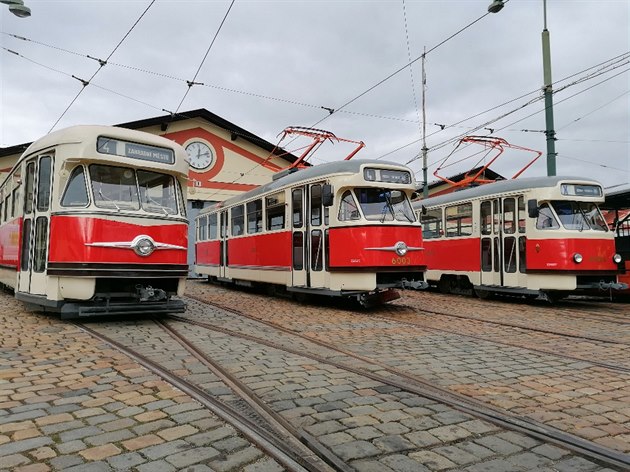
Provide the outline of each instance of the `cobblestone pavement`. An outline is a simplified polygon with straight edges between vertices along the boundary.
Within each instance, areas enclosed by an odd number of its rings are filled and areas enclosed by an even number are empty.
[[[344,348],[366,357],[374,358],[395,368],[518,415],[528,417],[609,448],[624,452],[630,452],[630,374],[558,355],[468,337],[460,333],[465,329],[477,335],[486,335],[487,326],[466,324],[461,320],[447,321],[460,332],[446,333],[430,328],[439,315],[422,316],[413,305],[421,303],[455,313],[473,313],[477,316],[508,317],[512,313],[525,324],[530,305],[493,302],[487,306],[463,297],[455,297],[432,293],[406,293],[397,303],[364,313],[318,305],[299,306],[293,302],[197,282],[190,284],[190,292],[225,306],[235,306],[253,316],[270,321],[312,337]],[[626,362],[625,344],[599,350],[607,354],[600,360]],[[565,317],[563,321],[556,321],[555,328],[575,333],[583,329],[576,317]],[[426,322],[426,326],[412,326],[383,318],[383,316]],[[501,341],[517,338],[523,344],[522,336],[507,326]],[[541,310],[551,317],[550,308],[533,306],[533,317]],[[575,353],[579,353],[583,340],[573,339]],[[541,347],[540,341],[526,340],[524,346],[530,341],[536,349]],[[587,350],[590,344],[586,342],[587,358],[595,352]],[[609,327],[613,340],[615,327]]]
[[[158,472],[163,470],[273,472],[283,469],[236,431],[185,394],[172,387],[131,360],[67,322],[26,311],[21,303],[4,293],[0,295],[0,470],[24,472],[54,470],[87,471],[121,470]],[[292,424],[317,438],[323,445],[360,472],[424,471],[473,472],[541,471],[569,472],[622,470],[605,467],[553,445],[490,424],[435,401],[308,358],[248,340],[180,323],[170,322]],[[327,341],[343,343],[344,347],[413,370],[420,369],[431,353],[447,351],[445,358],[433,357],[433,367],[424,371],[433,380],[455,378],[475,379],[462,374],[469,368],[482,368],[471,363],[456,363],[461,353],[449,345],[463,343],[456,335],[452,339],[388,320],[375,319],[329,306],[300,306],[289,301],[192,282],[190,292],[280,323]],[[124,342],[222,399],[233,393],[200,363],[175,343],[150,320],[96,321],[90,326]],[[191,300],[186,316],[287,343],[287,335],[233,314]],[[288,340],[294,349],[323,349],[298,338]],[[427,351],[423,359],[414,359],[418,354],[411,337]],[[401,306],[392,306],[378,315],[400,314]],[[500,349],[494,350],[495,362],[506,354]],[[477,350],[472,346],[465,348],[473,358]],[[394,342],[390,352],[381,348]]]
[[[0,296],[0,470],[20,472],[66,471],[70,472],[124,470],[155,472],[185,470],[192,472],[216,471],[275,472],[282,470],[280,466],[236,432],[232,426],[220,420],[191,398],[161,380],[137,364],[67,322],[27,311],[22,304],[3,292]]]

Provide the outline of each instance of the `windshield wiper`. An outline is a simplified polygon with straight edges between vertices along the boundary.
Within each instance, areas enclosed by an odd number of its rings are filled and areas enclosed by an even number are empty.
[[[112,199],[105,196],[102,191],[102,183],[101,186],[99,188],[98,195],[105,201],[110,201],[116,209],[118,211],[120,211],[120,207]]]

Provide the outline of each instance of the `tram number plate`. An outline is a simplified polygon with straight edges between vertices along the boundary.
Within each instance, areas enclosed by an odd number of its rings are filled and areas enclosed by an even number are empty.
[[[393,257],[391,261],[392,265],[410,265],[412,260],[408,257]]]

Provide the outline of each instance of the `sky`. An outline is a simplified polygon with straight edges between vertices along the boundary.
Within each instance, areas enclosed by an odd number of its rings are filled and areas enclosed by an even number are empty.
[[[429,182],[435,181],[434,170],[444,177],[468,170],[491,159],[496,154],[480,144],[459,143],[467,135],[499,137],[510,144],[544,153],[523,175],[533,177],[547,174],[541,33],[544,25],[543,0],[509,0],[500,12],[488,15],[489,0],[285,1],[211,0],[25,0],[33,15],[19,19],[0,3],[0,148],[30,142],[54,130],[78,124],[116,124],[202,108],[298,155],[305,138],[278,140],[287,126],[313,127],[330,131],[340,138],[364,142],[366,146],[355,158],[378,159],[410,165],[418,181],[422,181],[422,56],[426,47],[425,131]],[[546,13],[550,39],[558,175],[591,177],[612,188],[630,183],[630,0],[547,0]],[[508,147],[490,168],[508,179],[537,154]],[[311,164],[343,159],[355,146],[342,142],[327,142],[311,157]],[[104,67],[90,57],[108,61]]]

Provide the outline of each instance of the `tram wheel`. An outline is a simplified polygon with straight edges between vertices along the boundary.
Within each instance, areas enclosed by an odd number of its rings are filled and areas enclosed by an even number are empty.
[[[452,283],[450,277],[444,276],[445,277],[441,277],[437,285],[439,291],[444,294],[450,294],[452,289]]]

